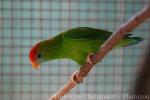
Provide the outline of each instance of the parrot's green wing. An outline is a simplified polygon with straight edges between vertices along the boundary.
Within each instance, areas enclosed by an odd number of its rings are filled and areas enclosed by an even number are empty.
[[[85,27],[76,27],[78,28],[74,28],[66,31],[62,33],[63,41],[63,49],[65,53],[64,54],[69,56],[65,57],[73,60],[79,63],[80,64],[84,64],[86,60],[88,54],[91,53],[96,53],[99,49],[100,45],[104,43],[104,41],[105,41],[111,36],[112,32],[110,32],[103,30],[93,28]]]
[[[65,55],[64,57],[71,59],[77,62],[82,65],[83,64],[84,64],[89,53],[96,53],[99,49],[102,44],[112,35],[112,32],[107,31],[99,29],[92,28],[88,27],[78,27],[76,28],[75,28],[68,30],[64,32],[62,32],[63,43],[62,50],[63,51]],[[116,47],[128,46],[129,45],[134,44],[141,40],[140,38],[136,37],[128,37],[132,34],[127,34],[124,38],[124,39],[120,41]]]
[[[92,28],[86,27],[77,27],[79,28],[74,28],[70,30],[64,32],[63,37],[64,35],[64,38],[76,39],[79,40],[94,39],[106,39],[113,33],[111,32],[99,29]]]

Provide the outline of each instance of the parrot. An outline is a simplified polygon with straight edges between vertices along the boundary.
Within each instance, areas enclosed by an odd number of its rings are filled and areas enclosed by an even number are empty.
[[[50,39],[46,39],[39,42],[33,46],[29,52],[29,59],[33,68],[38,69],[42,63],[53,60],[58,59],[65,59],[72,60],[79,64],[79,65],[83,65],[87,60],[90,53],[95,53],[99,50],[101,45],[114,33],[112,32],[100,29],[88,27],[75,27],[62,32],[59,34]],[[118,44],[113,48],[124,47],[125,47],[136,44],[143,40],[143,38],[139,37],[131,37],[132,34],[126,34],[123,39],[118,42]],[[89,59],[88,61],[90,62]]]

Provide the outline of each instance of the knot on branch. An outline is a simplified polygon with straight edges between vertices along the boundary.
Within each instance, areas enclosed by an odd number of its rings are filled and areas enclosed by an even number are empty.
[[[47,100],[60,100],[60,98],[59,98],[55,95],[51,97]]]

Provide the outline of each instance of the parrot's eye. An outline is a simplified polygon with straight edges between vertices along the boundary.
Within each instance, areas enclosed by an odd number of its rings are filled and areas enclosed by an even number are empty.
[[[43,56],[40,54],[38,54],[37,57],[39,59]]]

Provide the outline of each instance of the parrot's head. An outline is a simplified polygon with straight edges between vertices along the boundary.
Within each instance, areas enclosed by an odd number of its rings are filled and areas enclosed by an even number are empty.
[[[38,43],[32,47],[29,53],[29,58],[33,68],[38,69],[39,68],[41,63],[45,61],[46,55],[46,49],[48,41],[43,41]]]

